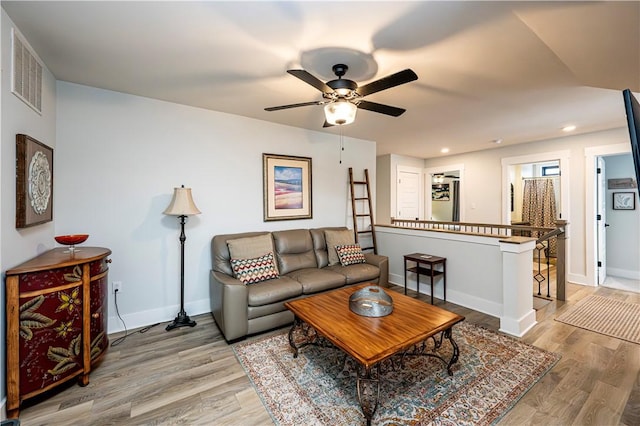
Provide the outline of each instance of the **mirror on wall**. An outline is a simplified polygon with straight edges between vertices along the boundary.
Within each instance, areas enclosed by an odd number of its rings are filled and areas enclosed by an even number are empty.
[[[431,210],[431,216],[430,220],[449,222],[460,222],[460,170],[451,170],[449,171],[439,172],[431,174],[431,192],[430,196]]]

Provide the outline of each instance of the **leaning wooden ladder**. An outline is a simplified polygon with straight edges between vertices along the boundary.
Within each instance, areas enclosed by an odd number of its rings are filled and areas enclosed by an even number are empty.
[[[373,210],[368,169],[364,169],[365,181],[354,181],[353,173],[353,169],[349,167],[349,179],[353,219],[353,223],[355,242],[360,244],[360,235],[370,234],[372,246],[366,247],[362,247],[362,250],[373,250],[374,254],[377,254],[377,249],[373,215]],[[359,196],[363,191],[357,191],[355,186],[366,189],[366,196]],[[368,217],[368,223],[369,227],[367,230],[365,222],[362,227],[357,226],[361,219],[364,223]],[[363,210],[365,206],[369,210],[365,213]]]

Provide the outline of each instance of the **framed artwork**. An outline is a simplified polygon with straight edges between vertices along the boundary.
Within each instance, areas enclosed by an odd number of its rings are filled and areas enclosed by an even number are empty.
[[[270,154],[263,154],[263,187],[264,221],[303,219],[312,219],[312,167],[311,158]]]
[[[635,210],[635,192],[613,192],[613,210]]]
[[[445,184],[432,184],[432,201],[450,201],[449,183]]]
[[[16,228],[24,228],[52,221],[53,187],[53,149],[29,136],[22,134],[16,134]]]

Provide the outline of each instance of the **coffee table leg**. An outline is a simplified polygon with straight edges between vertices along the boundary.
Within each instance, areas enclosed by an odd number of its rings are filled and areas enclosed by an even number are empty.
[[[357,375],[357,389],[358,399],[363,413],[366,419],[367,426],[370,426],[374,414],[378,404],[380,391],[380,385],[379,381],[380,377],[380,363],[375,366],[376,370],[375,377],[371,374],[371,367],[364,368],[364,374],[362,374],[362,368],[358,368]]]
[[[446,366],[448,375],[453,376],[452,366],[458,361],[460,352],[457,343],[453,340],[451,327],[450,329],[445,330],[438,335],[432,336],[428,338],[433,340],[434,346],[431,352],[427,352],[426,340],[420,345],[415,345],[412,350],[404,351],[400,356],[400,364],[403,369],[404,367],[404,359],[409,356],[424,356],[436,358],[443,362]],[[448,339],[452,347],[452,356],[448,361],[439,354],[436,351],[441,348],[444,339]]]
[[[288,334],[288,338],[290,346],[293,348],[294,352],[293,358],[297,358],[299,349],[300,348],[296,346],[295,340],[293,334],[296,328],[302,326],[302,321],[297,317],[295,317],[294,320],[293,324]]]
[[[458,361],[459,357],[459,348],[455,341],[453,340],[452,335],[452,329],[450,328],[444,331],[444,337],[448,339],[451,344],[453,349],[453,353],[451,358],[447,366],[447,371],[450,376],[454,375],[453,374],[451,367]]]

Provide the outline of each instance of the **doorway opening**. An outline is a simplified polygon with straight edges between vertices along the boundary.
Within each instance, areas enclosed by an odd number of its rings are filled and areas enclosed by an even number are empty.
[[[632,154],[626,153],[614,155],[596,157],[596,217],[597,271],[596,282],[598,286],[610,287],[628,291],[640,292],[640,248],[634,235],[640,236],[640,213],[635,209],[638,202],[637,189],[631,186],[626,187],[630,177],[634,174]],[[628,200],[628,203],[616,203],[619,199]]]
[[[555,221],[563,217],[560,209],[561,201],[560,162],[556,160],[544,162],[511,165],[509,169],[510,181],[510,209],[511,213],[510,218],[511,224],[515,224],[539,227],[555,227]]]
[[[464,222],[464,165],[462,164],[451,165],[434,168],[425,169],[425,207],[427,220],[447,222]]]

